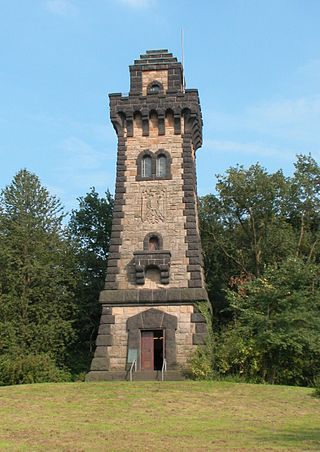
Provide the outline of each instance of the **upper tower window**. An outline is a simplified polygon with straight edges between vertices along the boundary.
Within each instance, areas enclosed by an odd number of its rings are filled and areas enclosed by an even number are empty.
[[[163,88],[162,84],[158,81],[154,81],[150,83],[147,88],[147,94],[159,94],[163,92]]]
[[[163,180],[172,179],[171,168],[171,159],[170,155],[164,148],[152,153],[149,149],[143,151],[138,155],[136,163],[137,165],[137,171],[136,180],[140,181],[145,180]]]
[[[160,178],[166,177],[167,175],[167,158],[165,155],[161,154],[157,157],[156,164],[156,176]]]
[[[151,178],[152,176],[152,160],[151,156],[147,155],[146,155],[142,158],[141,163],[141,177],[144,178]]]

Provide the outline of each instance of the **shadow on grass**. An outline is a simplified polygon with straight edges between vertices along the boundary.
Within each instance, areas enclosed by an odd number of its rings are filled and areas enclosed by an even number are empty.
[[[305,447],[311,448],[315,450],[320,450],[320,428],[314,428],[305,428],[288,430],[284,430],[276,432],[270,432],[269,434],[259,435],[259,439],[260,441],[272,443],[274,445],[301,448],[301,450],[305,450]]]

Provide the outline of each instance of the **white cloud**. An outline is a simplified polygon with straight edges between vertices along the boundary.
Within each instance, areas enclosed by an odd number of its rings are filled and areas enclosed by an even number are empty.
[[[155,0],[117,0],[121,3],[127,6],[134,8],[146,8],[152,6],[155,2]]]
[[[46,0],[45,3],[45,8],[51,13],[63,16],[67,15],[71,13],[75,12],[76,7],[75,6],[73,0]]]

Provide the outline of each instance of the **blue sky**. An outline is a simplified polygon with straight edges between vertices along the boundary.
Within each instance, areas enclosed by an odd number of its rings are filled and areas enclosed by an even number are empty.
[[[36,173],[52,193],[58,195],[68,211],[77,206],[76,198],[83,195],[94,185],[101,194],[108,188],[113,192],[116,154],[116,138],[109,120],[107,93],[129,91],[129,64],[147,49],[167,48],[181,59],[180,30],[184,28],[185,44],[185,70],[187,87],[199,89],[204,122],[204,143],[197,156],[198,178],[199,195],[214,191],[215,175],[238,163],[247,166],[258,161],[270,171],[282,168],[286,174],[291,174],[296,153],[310,153],[318,160],[320,155],[320,1],[315,0],[109,0],[0,0],[0,158],[0,187],[5,187],[19,169],[24,167]]]

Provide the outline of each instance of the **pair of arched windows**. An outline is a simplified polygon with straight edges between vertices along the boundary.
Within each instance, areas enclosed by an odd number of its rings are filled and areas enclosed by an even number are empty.
[[[137,160],[137,180],[142,180],[167,179],[171,179],[171,170],[170,172],[171,161],[170,156],[168,152],[164,150],[160,150],[155,153],[153,153],[148,150],[142,152],[139,156]]]
[[[156,178],[165,178],[167,175],[167,158],[165,155],[161,154],[157,156],[156,161]],[[146,155],[142,158],[141,163],[141,177],[144,178],[152,178],[153,169],[152,166],[152,159],[153,160],[151,156],[150,155]]]

